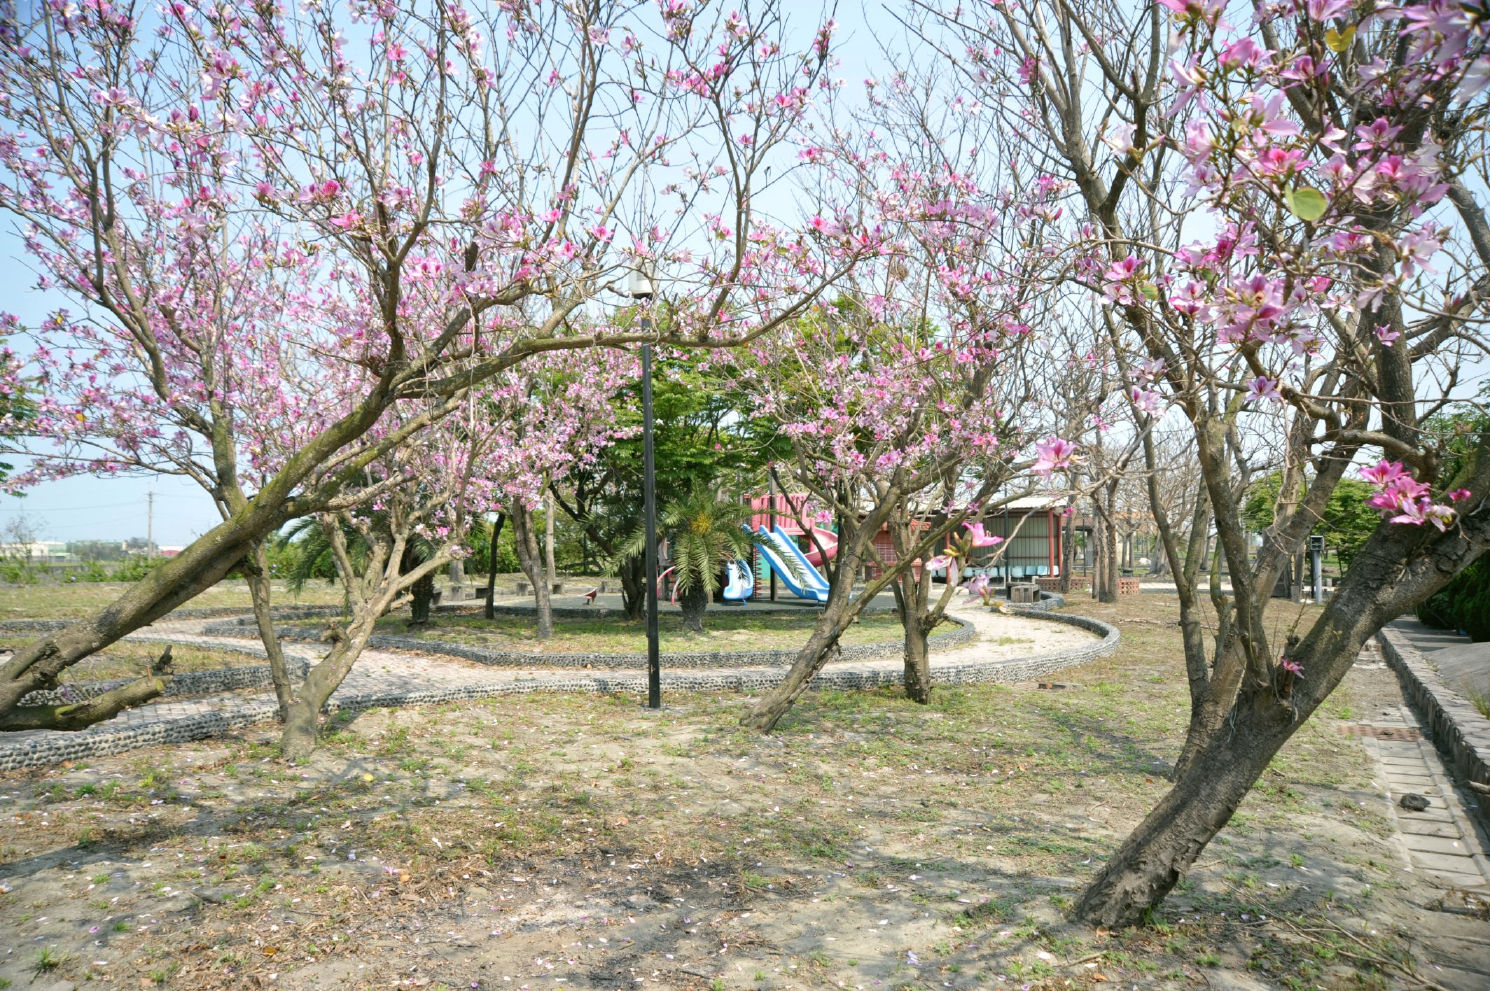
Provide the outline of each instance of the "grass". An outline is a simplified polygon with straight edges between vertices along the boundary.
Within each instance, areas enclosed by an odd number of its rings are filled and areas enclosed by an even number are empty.
[[[488,621],[477,614],[434,615],[429,626],[409,631],[406,618],[390,615],[379,622],[380,632],[473,645],[535,653],[638,653],[646,650],[646,631],[644,622],[628,622],[611,616],[592,619],[556,617],[554,637],[546,642],[537,641],[531,618],[505,615]],[[817,617],[814,610],[768,614],[737,612],[720,607],[709,609],[704,618],[705,634],[699,635],[685,631],[680,614],[664,613],[659,618],[661,650],[687,652],[796,649],[806,641]],[[895,616],[878,613],[866,616],[848,630],[841,641],[844,645],[899,642],[903,633]]]
[[[0,621],[8,619],[64,619],[84,617],[97,612],[117,599],[131,585],[117,582],[59,584],[45,581],[34,585],[0,585]],[[192,600],[183,608],[192,609],[231,609],[247,611],[251,603],[246,583],[240,580],[225,580]],[[320,605],[341,605],[341,587],[318,581],[309,584],[298,594],[289,592],[281,582],[274,583],[273,599],[275,606]]]
[[[75,682],[132,678],[143,675],[165,647],[160,643],[120,641],[64,670],[57,679],[62,682]],[[175,643],[172,647],[172,670],[177,673],[266,664],[264,659],[247,654],[230,651],[210,650]],[[25,634],[0,634],[0,646],[13,648],[25,642]]]
[[[1149,926],[1103,934],[1062,920],[1082,885],[1167,788],[1166,771],[1180,745],[1188,703],[1171,598],[1148,594],[1107,606],[1079,600],[1073,611],[1115,621],[1125,634],[1119,654],[1061,673],[1061,693],[1020,685],[937,686],[928,706],[909,703],[897,689],[808,691],[770,738],[744,732],[736,722],[752,700],[739,695],[668,693],[661,715],[622,695],[538,695],[335,715],[321,750],[302,766],[274,760],[272,725],[222,739],[90,760],[85,767],[1,775],[0,860],[37,865],[8,878],[0,910],[13,924],[13,943],[53,948],[56,977],[80,981],[92,941],[107,936],[112,961],[97,977],[205,989],[249,986],[275,972],[286,986],[387,986],[417,970],[457,987],[623,978],[670,986],[822,987],[1204,987],[1217,970],[1252,971],[1265,986],[1369,987],[1381,971],[1411,966],[1390,916],[1409,901],[1396,900],[1386,804],[1374,799],[1360,740],[1336,732],[1327,716],[1305,725]],[[0,965],[0,977],[24,984],[31,954]]]

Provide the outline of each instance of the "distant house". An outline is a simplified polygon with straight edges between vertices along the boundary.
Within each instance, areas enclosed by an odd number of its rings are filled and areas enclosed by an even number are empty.
[[[1005,538],[1006,544],[991,548],[975,548],[966,567],[985,570],[989,576],[998,580],[1019,579],[1059,575],[1062,558],[1062,536],[1061,515],[1066,505],[1064,496],[1036,495],[1018,499],[981,517],[987,534]],[[882,559],[892,563],[896,558],[890,534],[883,530],[875,536],[875,546]],[[933,513],[930,518],[937,523],[946,519],[945,514]]]
[[[28,542],[18,542],[0,543],[0,557],[27,560],[39,562],[51,560],[66,561],[67,555],[65,543],[54,541],[30,541]]]

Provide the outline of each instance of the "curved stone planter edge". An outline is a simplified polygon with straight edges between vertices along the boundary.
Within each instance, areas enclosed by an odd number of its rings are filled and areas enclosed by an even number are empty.
[[[644,670],[647,659],[645,653],[627,654],[538,654],[516,651],[502,651],[483,647],[391,635],[373,635],[368,642],[369,647],[451,656],[495,667],[595,668]],[[670,653],[664,654],[664,664],[669,668],[787,667],[792,663],[798,652],[794,650]],[[882,643],[851,646],[841,649],[841,660],[859,660],[898,656],[903,648],[900,640]],[[970,625],[952,617],[947,618],[959,628],[945,633],[934,633],[930,639],[933,647],[942,648],[968,643],[975,638],[976,633]],[[281,631],[280,638],[305,643],[321,642],[318,635],[296,631]],[[234,626],[219,624],[204,629],[204,633],[232,635],[241,632]]]
[[[1428,727],[1435,746],[1459,775],[1482,786],[1490,786],[1490,720],[1480,713],[1474,703],[1446,685],[1423,653],[1405,639],[1384,628],[1376,634],[1385,658],[1398,677],[1409,699]],[[1482,824],[1490,828],[1490,795],[1480,794],[1475,803]]]
[[[76,733],[41,734],[11,743],[0,743],[0,771],[55,764],[65,760],[112,755],[144,746],[187,742],[227,733],[275,717],[276,704],[271,700],[251,700],[229,712],[213,712],[138,726],[112,727],[107,722]],[[381,706],[445,703],[514,694],[573,691],[597,694],[642,693],[645,688],[645,673],[613,675],[580,674],[566,681],[519,679],[502,683],[416,691],[368,692],[333,698],[326,711],[366,709]],[[1028,610],[1032,617],[1056,621],[1104,634],[1102,640],[1091,646],[987,664],[932,665],[938,684],[956,684],[1021,681],[1113,653],[1121,637],[1116,627],[1088,617],[1047,613],[1037,608]],[[664,671],[663,684],[673,691],[722,690],[752,691],[773,686],[779,677],[779,668],[750,668],[724,674],[683,671]],[[857,671],[829,670],[814,678],[813,687],[865,688],[899,683],[903,675],[894,669]]]

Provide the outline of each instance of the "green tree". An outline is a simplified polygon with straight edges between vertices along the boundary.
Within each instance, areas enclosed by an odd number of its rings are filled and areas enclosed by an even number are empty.
[[[1422,621],[1434,627],[1462,630],[1476,641],[1490,640],[1490,557],[1482,557],[1455,577],[1450,583],[1419,606],[1416,611]],[[1490,383],[1481,388],[1481,404],[1460,404],[1443,415],[1429,420],[1425,426],[1444,439],[1446,455],[1441,476],[1449,480],[1443,488],[1451,492],[1473,471],[1474,439],[1477,433],[1490,427],[1490,413],[1485,412],[1486,402],[1490,400]]]
[[[1338,556],[1342,572],[1348,568],[1356,552],[1369,538],[1380,522],[1380,513],[1368,505],[1367,501],[1373,491],[1369,484],[1359,479],[1342,479],[1334,490],[1313,530],[1326,537],[1327,545],[1333,548]],[[1260,533],[1273,525],[1280,496],[1282,473],[1273,472],[1253,482],[1247,489],[1243,510],[1243,516],[1249,529]],[[1307,486],[1295,496],[1301,500],[1307,491]]]
[[[712,596],[720,588],[719,575],[727,562],[749,556],[754,539],[745,527],[753,513],[749,506],[738,501],[720,498],[703,485],[695,485],[686,495],[665,505],[660,517],[661,535],[668,540],[685,628],[696,633],[703,633],[703,617]],[[642,557],[645,547],[645,532],[634,534],[625,551],[626,558]]]
[[[766,491],[766,465],[785,458],[789,449],[773,423],[745,415],[749,405],[719,365],[719,358],[689,354],[669,357],[654,373],[654,437],[657,493],[685,493],[698,486],[711,490]],[[572,471],[563,485],[552,488],[561,511],[574,521],[598,556],[612,561],[622,584],[623,604],[628,618],[641,619],[646,605],[642,556],[624,553],[641,524],[643,471],[641,398],[639,382],[621,391],[615,398],[616,421],[630,432],[599,452],[593,461]]]

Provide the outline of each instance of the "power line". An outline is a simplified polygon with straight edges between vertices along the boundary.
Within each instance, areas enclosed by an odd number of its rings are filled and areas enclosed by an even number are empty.
[[[11,515],[37,515],[61,512],[76,512],[137,506],[138,502],[130,501],[130,502],[77,507],[65,507],[41,509],[34,510],[24,507],[17,508],[13,510],[0,510],[0,513],[5,513]]]

